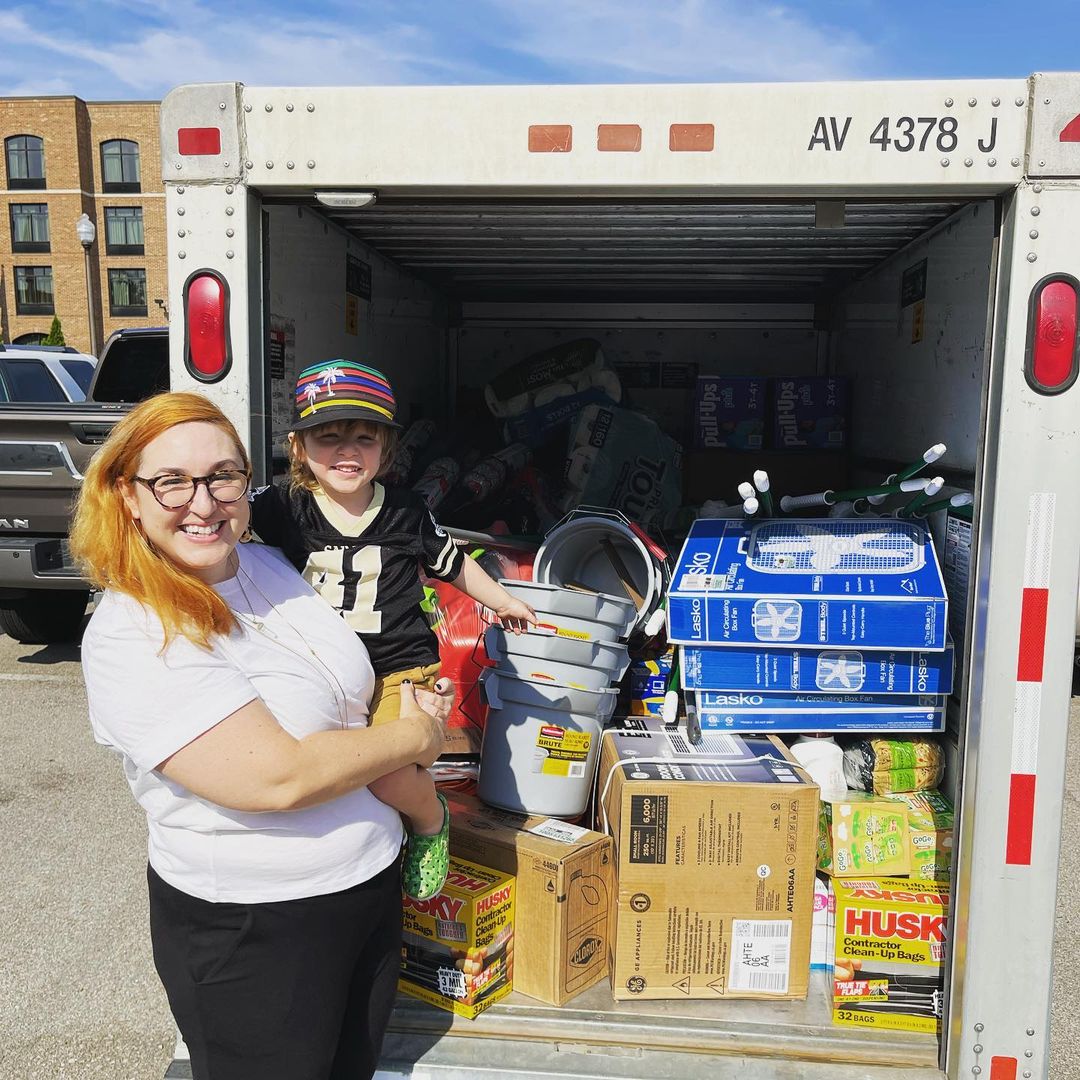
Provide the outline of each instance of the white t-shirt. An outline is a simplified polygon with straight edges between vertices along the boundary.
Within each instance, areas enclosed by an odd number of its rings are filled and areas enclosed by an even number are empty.
[[[196,796],[154,770],[157,765],[247,703],[260,698],[284,729],[298,739],[314,732],[366,725],[374,675],[363,643],[275,550],[251,543],[239,546],[239,575],[214,586],[234,610],[265,620],[261,632],[249,618],[229,638],[216,638],[210,652],[177,635],[162,655],[163,629],[156,615],[125,594],[107,591],[96,608],[83,639],[82,661],[95,739],[120,753],[128,781],[149,822],[149,862],[162,878],[185,893],[207,900],[252,903],[292,899],[342,890],[376,875],[395,859],[403,839],[399,814],[362,788],[318,806],[287,812],[248,813],[226,809]]]

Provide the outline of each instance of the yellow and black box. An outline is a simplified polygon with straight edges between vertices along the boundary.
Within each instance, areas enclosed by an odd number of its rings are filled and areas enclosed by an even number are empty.
[[[472,1020],[512,990],[514,940],[515,877],[471,862],[452,858],[446,882],[440,894],[425,901],[403,896],[403,928],[402,959],[399,988],[402,992]]]

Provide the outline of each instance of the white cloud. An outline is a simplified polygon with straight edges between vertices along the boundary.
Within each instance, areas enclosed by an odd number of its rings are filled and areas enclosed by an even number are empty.
[[[44,1],[34,8],[0,10],[0,39],[26,46],[7,51],[0,79],[0,94],[77,93],[85,98],[159,97],[176,84],[207,81],[240,81],[255,85],[340,85],[426,83],[785,80],[855,77],[872,69],[873,49],[857,35],[821,27],[790,9],[774,6],[752,11],[729,0],[565,0],[460,0],[455,8],[428,5],[417,0],[366,0],[362,5],[325,0],[306,17],[300,4],[277,8],[272,4],[213,6],[197,0],[100,0],[90,20],[81,4]]]

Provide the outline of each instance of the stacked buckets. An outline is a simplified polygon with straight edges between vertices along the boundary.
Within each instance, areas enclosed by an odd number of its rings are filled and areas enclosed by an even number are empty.
[[[493,625],[485,634],[486,653],[497,665],[483,672],[482,682],[489,709],[481,752],[478,795],[490,805],[525,813],[570,818],[581,815],[588,803],[597,765],[601,732],[614,710],[618,691],[611,686],[622,678],[630,662],[625,640],[660,602],[663,588],[650,556],[630,527],[608,516],[579,515],[552,530],[536,556],[534,582],[502,580],[503,587],[537,611],[539,625],[518,635]],[[614,546],[642,601],[640,606],[628,598],[606,551]]]

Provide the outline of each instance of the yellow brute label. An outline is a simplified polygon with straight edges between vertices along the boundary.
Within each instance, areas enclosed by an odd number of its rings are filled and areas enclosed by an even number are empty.
[[[536,743],[538,750],[542,752],[541,772],[546,775],[580,777],[584,775],[584,768],[592,743],[592,737],[590,733],[566,729],[556,725],[545,725],[540,728]]]

